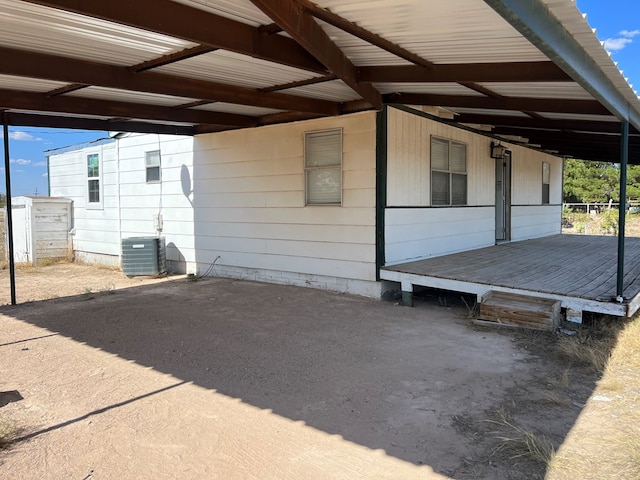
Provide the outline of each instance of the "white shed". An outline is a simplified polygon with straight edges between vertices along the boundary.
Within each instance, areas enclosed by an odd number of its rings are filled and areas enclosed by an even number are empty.
[[[12,199],[14,261],[19,262],[24,262],[36,264],[44,259],[54,259],[68,257],[72,251],[70,237],[72,200],[65,198],[20,196]]]

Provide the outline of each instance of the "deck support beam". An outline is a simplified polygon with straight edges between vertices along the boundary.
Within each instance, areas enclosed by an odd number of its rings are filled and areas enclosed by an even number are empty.
[[[413,293],[413,284],[409,282],[403,281],[401,282],[402,298],[402,304],[405,306],[412,307],[414,306]]]
[[[567,322],[570,322],[578,324],[582,324],[583,313],[581,310],[577,310],[569,308],[566,308],[565,316]]]
[[[620,303],[624,301],[624,265],[625,229],[627,170],[628,158],[629,132],[629,121],[622,122],[621,135],[620,158],[620,190],[619,213],[618,244],[617,269],[617,295],[616,300]]]

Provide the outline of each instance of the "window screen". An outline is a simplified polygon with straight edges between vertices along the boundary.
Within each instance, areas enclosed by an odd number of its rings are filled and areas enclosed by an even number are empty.
[[[146,179],[147,183],[160,182],[160,150],[156,151],[145,152]]]
[[[543,169],[542,192],[542,204],[550,204],[550,164],[547,162],[543,162]]]
[[[467,205],[467,181],[466,148],[465,144],[435,137],[431,137],[431,194],[433,206],[463,205]]]
[[[305,133],[305,183],[306,205],[340,205],[342,198],[342,129],[335,129],[325,131],[311,132]]]

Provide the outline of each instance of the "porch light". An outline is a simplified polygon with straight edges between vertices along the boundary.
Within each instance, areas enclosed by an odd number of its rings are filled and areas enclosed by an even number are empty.
[[[492,142],[491,145],[491,150],[490,157],[496,159],[500,159],[504,158],[506,151],[506,147],[500,144],[501,143],[496,143]]]

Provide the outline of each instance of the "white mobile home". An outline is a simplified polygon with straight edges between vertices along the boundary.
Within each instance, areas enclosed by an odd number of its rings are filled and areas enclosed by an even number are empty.
[[[419,109],[389,106],[379,113],[365,112],[331,118],[200,135],[192,137],[149,134],[130,134],[48,152],[50,194],[71,198],[74,203],[74,247],[78,258],[118,264],[122,238],[159,235],[165,237],[168,263],[173,270],[199,274],[209,271],[221,276],[309,286],[378,297],[390,286],[379,280],[382,266],[490,246],[497,242],[528,239],[560,233],[562,159],[488,136]],[[507,152],[497,160],[491,157],[491,145],[500,143]]]

